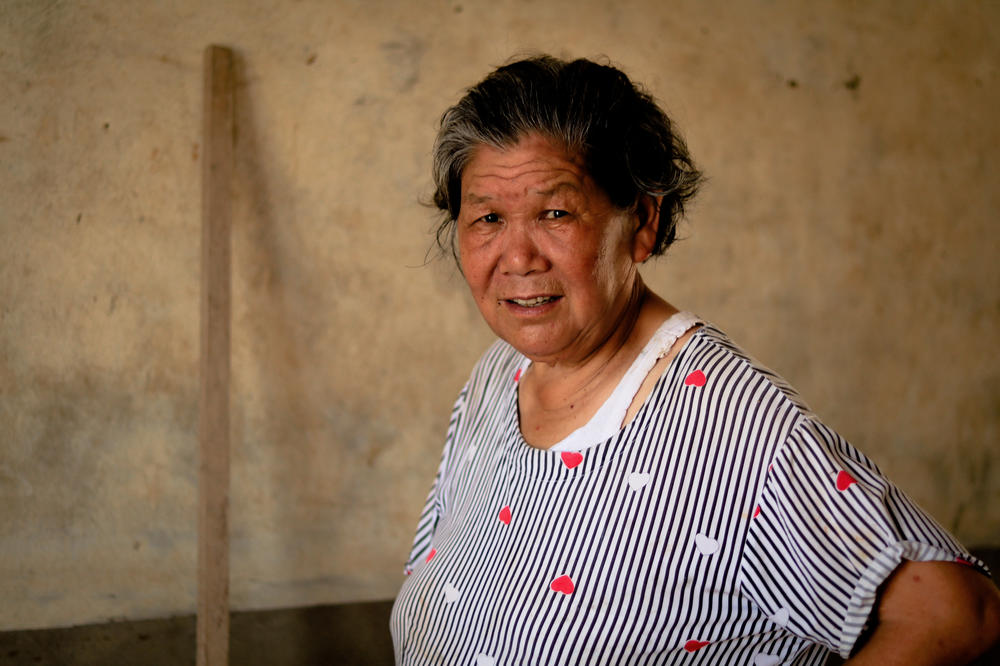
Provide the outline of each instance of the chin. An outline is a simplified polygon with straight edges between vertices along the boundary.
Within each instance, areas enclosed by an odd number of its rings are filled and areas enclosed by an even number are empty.
[[[516,336],[500,336],[509,344],[522,354],[530,359],[534,362],[546,362],[558,356],[560,350],[560,346],[553,343],[551,338],[541,339],[526,339]]]
[[[568,348],[566,332],[549,324],[503,326],[503,322],[493,322],[487,321],[495,334],[534,362],[548,361],[557,357]]]

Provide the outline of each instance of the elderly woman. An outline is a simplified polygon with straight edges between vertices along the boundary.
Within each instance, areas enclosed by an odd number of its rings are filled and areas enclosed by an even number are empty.
[[[720,330],[658,297],[643,283],[637,265],[665,252],[700,176],[666,115],[618,69],[590,62],[539,57],[511,63],[493,72],[444,115],[434,151],[435,202],[446,216],[437,238],[454,251],[480,313],[499,338],[477,364],[452,410],[442,461],[424,510],[391,624],[398,664],[538,665],[549,664],[823,664],[832,650],[855,664],[964,664],[995,642],[1000,626],[1000,601],[983,565],[883,476],[872,463],[818,419],[786,382],[748,356]]]

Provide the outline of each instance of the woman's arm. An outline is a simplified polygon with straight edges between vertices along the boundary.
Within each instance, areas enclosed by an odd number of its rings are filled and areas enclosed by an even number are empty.
[[[844,666],[920,666],[969,664],[1000,641],[1000,592],[992,581],[971,567],[959,563],[943,562],[905,562],[901,564],[883,586],[877,608],[877,622],[867,642]]]

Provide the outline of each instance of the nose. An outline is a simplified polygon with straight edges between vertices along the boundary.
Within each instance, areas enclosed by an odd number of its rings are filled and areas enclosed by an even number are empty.
[[[498,268],[505,275],[527,275],[546,270],[547,262],[534,236],[529,224],[519,223],[513,223],[507,225],[503,233],[502,251]]]

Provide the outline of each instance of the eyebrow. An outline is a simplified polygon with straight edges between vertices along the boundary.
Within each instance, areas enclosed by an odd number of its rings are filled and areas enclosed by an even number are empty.
[[[493,197],[486,195],[480,195],[472,193],[465,193],[461,198],[462,203],[467,203],[476,204],[491,201]]]

